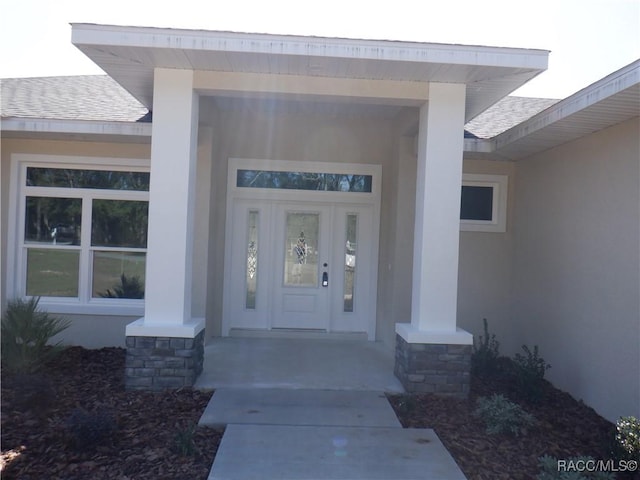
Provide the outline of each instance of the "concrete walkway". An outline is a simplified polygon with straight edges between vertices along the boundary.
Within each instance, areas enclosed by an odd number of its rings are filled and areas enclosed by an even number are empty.
[[[376,343],[338,340],[225,338],[216,340],[205,348],[205,368],[197,387],[217,389],[200,420],[199,425],[226,425],[226,429],[209,476],[209,480],[454,480],[464,480],[464,475],[431,429],[403,429],[385,396],[384,391],[401,392],[403,388],[393,375],[393,357]]]

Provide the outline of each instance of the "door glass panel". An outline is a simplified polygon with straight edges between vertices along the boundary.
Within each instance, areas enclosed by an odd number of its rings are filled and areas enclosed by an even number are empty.
[[[348,214],[346,217],[346,231],[345,254],[344,277],[344,303],[343,312],[354,312],[354,294],[355,274],[356,264],[357,242],[357,214]]]
[[[318,249],[319,213],[308,213],[288,212],[286,216],[284,286],[299,286],[316,287],[318,283]]]
[[[247,240],[246,279],[246,285],[245,308],[254,310],[256,307],[257,279],[258,255],[258,218],[259,212],[254,210],[248,211],[247,236]]]

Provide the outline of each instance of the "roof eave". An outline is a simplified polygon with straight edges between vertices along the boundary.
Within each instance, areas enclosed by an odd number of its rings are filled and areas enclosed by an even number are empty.
[[[73,23],[72,28],[72,43],[82,51],[150,110],[153,102],[153,72],[156,67],[204,70],[324,76],[329,77],[337,75],[348,78],[353,75],[350,62],[356,62],[369,79],[385,79],[428,82],[467,83],[466,118],[470,119],[547,69],[549,52],[545,50],[391,41],[363,40],[296,36],[104,25]],[[419,66],[432,66],[431,73],[426,77]],[[392,78],[403,65],[402,78]],[[277,58],[284,60],[278,68]]]
[[[640,114],[640,96],[636,91],[640,92],[640,60],[637,60],[546,109],[527,120],[494,137],[495,151],[513,159],[522,158],[622,122]],[[572,129],[561,136],[555,135],[553,139],[545,141],[543,137],[546,130],[578,114],[582,115],[591,111],[594,113],[584,125],[580,125],[580,120],[576,119]],[[595,111],[600,106],[607,105],[607,102],[614,104],[616,97],[625,95],[624,109],[617,102],[609,115],[602,115]],[[539,142],[531,142],[536,136],[540,138]],[[631,91],[631,95],[624,94]]]
[[[130,141],[134,143],[150,143],[152,128],[151,123],[131,122],[96,121],[74,120],[65,120],[38,118],[4,117],[0,119],[0,129],[3,137],[22,137],[34,135],[63,139],[67,138],[74,139],[112,139],[116,138]]]

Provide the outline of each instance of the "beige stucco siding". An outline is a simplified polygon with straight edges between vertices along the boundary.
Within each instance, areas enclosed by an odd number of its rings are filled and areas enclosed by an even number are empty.
[[[615,420],[621,415],[640,415],[640,238],[639,233],[640,211],[640,155],[638,139],[639,122],[637,118],[518,162],[515,221],[514,289],[512,311],[515,341],[531,345],[538,344],[542,355],[552,366],[547,375],[554,384],[589,404],[608,419]]]
[[[509,307],[511,291],[511,264],[513,248],[513,219],[515,192],[514,163],[501,161],[468,159],[464,163],[464,173],[477,174],[506,175],[508,180],[507,209],[507,219],[506,232],[483,232],[461,231],[460,240],[459,272],[458,283],[458,326],[472,333],[476,336],[483,333],[483,318],[487,319],[490,330],[501,341],[501,349],[504,354],[512,354],[515,346],[511,341],[512,329]]]

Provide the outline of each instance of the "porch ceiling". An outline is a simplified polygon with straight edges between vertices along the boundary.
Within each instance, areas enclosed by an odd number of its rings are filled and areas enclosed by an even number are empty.
[[[543,71],[547,68],[548,51],[539,50],[422,43],[344,39],[187,30],[84,24],[72,24],[72,43],[76,46],[143,104],[151,109],[153,100],[153,72],[156,67],[225,72],[404,82],[431,82],[462,83],[467,84],[466,119],[469,120]]]

